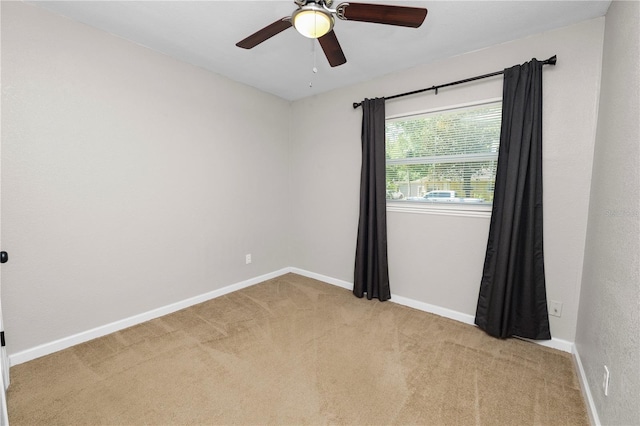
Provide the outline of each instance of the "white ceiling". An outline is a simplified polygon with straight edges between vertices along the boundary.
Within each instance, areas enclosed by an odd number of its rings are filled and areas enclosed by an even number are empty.
[[[347,59],[347,64],[333,68],[329,66],[317,41],[303,38],[292,27],[250,50],[239,49],[235,43],[278,19],[291,14],[297,7],[292,1],[29,1],[33,4],[119,36],[168,55],[289,100],[294,100],[364,81],[392,72],[605,15],[611,1],[421,1],[365,0],[351,3],[377,3],[428,8],[428,14],[424,24],[418,29],[336,20],[335,31]],[[317,73],[313,73],[314,50]],[[524,51],[522,61],[530,59]],[[343,1],[335,0],[334,7]]]

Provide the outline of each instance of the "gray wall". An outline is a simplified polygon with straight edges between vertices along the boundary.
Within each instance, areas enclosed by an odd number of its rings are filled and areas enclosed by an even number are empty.
[[[2,267],[2,301],[11,354],[198,295],[288,266],[286,238],[289,210],[287,201],[289,106],[288,102],[24,3],[2,1],[2,247],[11,253],[11,262]],[[253,263],[245,266],[245,253],[253,254]]]
[[[639,162],[640,72],[640,23],[640,2],[614,1],[606,16],[602,80],[585,256],[576,344],[601,422],[607,425],[640,425],[640,279],[639,275],[640,237],[640,166]],[[605,397],[602,387],[604,364],[610,369],[609,396]]]
[[[352,109],[352,102],[365,98],[395,94],[491,72],[536,58],[543,60],[557,53],[558,65],[544,69],[544,158],[545,248],[548,298],[565,303],[561,318],[551,317],[551,329],[553,337],[574,342],[583,262],[601,63],[604,17],[572,26],[428,64],[361,84],[294,102],[291,138],[292,213],[291,220],[291,262],[294,266],[352,283],[357,223],[359,190],[361,109]],[[475,312],[489,225],[489,214],[478,216],[452,216],[391,211],[388,215],[388,235],[391,289],[393,294],[472,316]],[[502,97],[502,79],[494,78],[441,90],[437,96],[431,92],[387,102],[387,115],[391,116]],[[309,132],[317,123],[319,117],[325,125],[322,132]]]

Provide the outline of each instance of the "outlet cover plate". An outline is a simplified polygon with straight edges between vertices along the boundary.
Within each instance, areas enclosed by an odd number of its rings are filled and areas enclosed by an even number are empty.
[[[562,303],[557,301],[549,300],[549,315],[557,317],[561,317],[563,304]]]

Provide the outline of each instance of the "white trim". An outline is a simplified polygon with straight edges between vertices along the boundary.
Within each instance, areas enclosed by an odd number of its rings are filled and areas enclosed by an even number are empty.
[[[9,357],[10,365],[17,365],[70,347],[151,320],[177,311],[224,295],[288,273],[291,268],[285,268],[243,281],[197,296],[174,303],[120,320],[88,330],[12,354]]]
[[[336,286],[351,290],[353,289],[353,283],[312,272],[298,268],[294,267],[290,267],[288,271],[296,274],[328,283]]]
[[[412,299],[392,294],[390,301],[398,304],[416,309],[422,311],[430,313],[461,322],[467,324],[474,325],[474,316],[434,305]]]
[[[350,290],[353,288],[353,283],[294,267],[286,267],[279,270],[243,281],[197,296],[155,309],[69,336],[9,355],[10,365],[17,365],[106,335],[180,310],[230,293],[288,273],[293,273],[318,280],[333,285]],[[391,302],[434,314],[467,324],[474,325],[474,316],[405,297],[392,294]],[[560,339],[553,338],[549,341],[531,341],[531,342],[570,353],[574,351],[573,343]]]
[[[543,346],[559,350],[568,353],[572,353],[573,348],[573,344],[572,342],[557,338],[553,338],[553,336],[551,340],[533,340],[525,338],[517,337],[516,338]]]
[[[574,343],[572,353],[578,374],[578,379],[582,392],[584,396],[591,425],[594,426],[601,426],[601,424],[591,390],[577,348]]]

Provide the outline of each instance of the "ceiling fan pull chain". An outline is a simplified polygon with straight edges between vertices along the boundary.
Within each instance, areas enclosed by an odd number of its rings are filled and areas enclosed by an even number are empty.
[[[311,39],[312,47],[313,66],[312,69],[313,74],[317,74],[316,52],[316,46],[315,39]],[[309,83],[309,87],[311,88],[313,87],[313,83],[312,79]],[[312,78],[313,80],[313,75]]]
[[[317,73],[318,69],[317,71],[316,50],[316,43],[315,39],[312,40],[313,50],[313,66],[312,70],[314,74]]]

